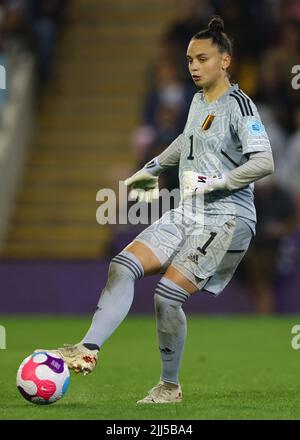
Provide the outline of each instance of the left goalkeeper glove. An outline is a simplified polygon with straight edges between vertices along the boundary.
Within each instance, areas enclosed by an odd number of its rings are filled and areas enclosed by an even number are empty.
[[[183,174],[182,181],[183,193],[184,197],[194,194],[200,193],[204,194],[209,193],[215,190],[222,190],[226,189],[226,178],[224,174],[218,175],[220,176],[215,176],[211,177],[200,174],[193,171],[184,171]]]

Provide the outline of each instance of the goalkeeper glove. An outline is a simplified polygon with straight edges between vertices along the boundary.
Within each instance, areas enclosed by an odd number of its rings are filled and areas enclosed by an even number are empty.
[[[137,200],[140,202],[146,202],[150,203],[154,199],[159,199],[159,193],[158,176],[161,171],[161,168],[158,163],[156,158],[145,165],[145,167],[138,171],[130,177],[125,180],[124,184],[130,188],[129,197],[133,200]]]
[[[210,177],[197,173],[193,171],[185,171],[182,176],[183,198],[190,195],[199,193],[206,194],[211,192],[215,190],[222,190],[226,189],[226,178],[224,174],[217,176]]]

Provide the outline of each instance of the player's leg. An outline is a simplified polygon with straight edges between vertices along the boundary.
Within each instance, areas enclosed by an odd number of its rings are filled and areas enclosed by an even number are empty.
[[[193,283],[174,267],[170,265],[166,272],[157,285],[154,298],[158,340],[161,360],[161,375],[159,383],[153,388],[149,392],[145,398],[138,401],[139,404],[150,403],[165,403],[180,402],[182,399],[182,392],[178,377],[187,331],[186,317],[182,307],[184,303],[190,296],[198,291],[198,286]]]
[[[189,297],[199,291],[215,272],[229,248],[232,239],[235,223],[233,220],[220,225],[216,223],[203,227],[198,234],[189,234],[179,253],[176,254],[170,266],[164,276],[157,285],[155,296],[155,303],[158,339],[162,365],[161,378],[164,382],[179,386],[179,371],[186,335],[186,318],[182,306]]]
[[[133,242],[112,259],[109,267],[107,283],[102,291],[91,325],[87,333],[84,337],[81,342],[86,348],[93,349],[99,349],[128,314],[134,298],[134,288],[135,282],[145,276],[158,272],[161,267],[160,261],[145,244],[137,242]]]
[[[97,362],[98,349],[124,319],[130,308],[133,298],[135,281],[143,276],[153,274],[157,272],[163,272],[169,264],[169,259],[179,248],[183,238],[182,225],[176,219],[181,219],[181,213],[174,209],[174,216],[168,212],[155,222],[141,232],[122,252],[112,259],[110,264],[107,283],[102,292],[90,327],[86,335],[80,343],[57,350],[74,371],[81,371],[86,374],[92,371]]]
[[[81,342],[87,349],[98,349],[113,332],[126,316],[132,303],[134,292],[134,282],[140,278],[139,274],[146,275],[150,275],[159,272],[168,264],[168,260],[178,249],[183,238],[181,224],[175,221],[181,214],[175,210],[173,217],[167,213],[159,220],[151,225],[139,234],[134,241],[127,246],[120,254],[113,258],[109,273],[108,282],[102,293],[90,328]],[[173,218],[174,223],[169,221]]]
[[[111,335],[124,319],[130,310],[134,295],[134,289],[135,281],[145,276],[158,272],[161,268],[161,262],[147,245],[137,242],[133,242],[112,259],[109,266],[107,282],[101,293],[100,298],[89,329],[80,343],[73,345],[68,345],[53,351],[61,355],[70,368],[77,372],[90,373],[95,367],[97,363],[98,351],[103,344]]]
[[[137,403],[162,403],[177,402],[181,400],[182,394],[178,376],[186,337],[186,318],[182,306],[189,297],[199,291],[217,269],[219,264],[229,247],[232,237],[234,225],[234,220],[219,225],[216,218],[216,222],[204,227],[196,234],[188,234],[186,239],[180,250],[174,257],[171,264],[163,277],[158,284],[155,293],[155,304],[158,340],[161,359],[161,379],[158,385],[151,390],[147,396]]]

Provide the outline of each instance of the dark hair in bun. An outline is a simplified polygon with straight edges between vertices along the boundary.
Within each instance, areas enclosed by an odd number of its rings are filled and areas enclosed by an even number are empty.
[[[214,44],[218,46],[220,52],[222,53],[226,52],[230,55],[232,55],[232,43],[230,39],[224,31],[224,22],[221,17],[217,16],[213,16],[208,25],[208,28],[204,30],[199,32],[192,37],[192,39],[212,39]]]
[[[208,28],[211,32],[220,33],[224,32],[224,21],[220,18],[222,17],[214,16],[211,20],[208,25]]]

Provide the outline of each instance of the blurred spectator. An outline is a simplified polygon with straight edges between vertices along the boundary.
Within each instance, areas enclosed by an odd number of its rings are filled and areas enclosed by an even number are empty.
[[[243,273],[245,277],[246,283],[258,314],[269,314],[277,310],[274,298],[273,285],[277,271],[277,266],[281,241],[295,231],[297,224],[296,207],[290,193],[278,185],[273,177],[269,177],[256,183],[255,203],[257,211],[257,215],[258,221],[256,229],[256,235],[252,240],[250,247],[241,265],[241,269],[238,273]]]
[[[178,132],[182,131],[185,121],[186,116],[194,90],[192,92],[185,84],[178,66],[174,62],[161,58],[156,61],[153,67],[153,80],[150,82],[151,88],[146,96],[143,112],[143,124],[154,126],[159,125],[157,113],[160,106],[166,106],[175,110],[178,114],[180,126],[178,128]]]
[[[9,56],[15,54],[19,56],[20,52],[32,51],[36,57],[37,75],[39,82],[38,86],[42,85],[51,75],[51,70],[54,60],[55,49],[59,27],[63,22],[67,1],[61,2],[58,0],[0,0],[0,51]]]
[[[286,179],[290,172],[289,149],[287,133],[281,125],[279,124],[274,115],[274,108],[270,106],[257,102],[257,107],[263,123],[268,134],[272,148],[273,155],[275,167],[275,172],[276,180],[284,184]]]
[[[264,0],[254,0],[247,2],[240,0],[222,0],[216,2],[216,13],[224,19],[226,31],[233,41],[234,57],[240,62],[245,59],[251,58],[256,61],[258,57],[262,52],[271,42],[274,34],[275,24],[275,17],[272,9],[269,4]]]
[[[144,155],[139,166],[139,168],[154,157],[158,155],[181,133],[183,128],[180,123],[180,113],[176,107],[165,105],[160,105],[157,109],[155,124],[156,129],[155,136]],[[178,172],[178,167],[172,167],[161,176],[160,183],[161,187],[171,190],[179,187]]]
[[[0,27],[1,51],[6,52],[14,52],[28,48],[28,35],[26,23],[25,12],[26,3],[25,0],[0,0]]]
[[[212,1],[206,0],[184,0],[184,13],[183,17],[171,23],[165,33],[166,38],[169,44],[176,46],[179,51],[185,53],[188,44],[193,35],[194,35],[202,29],[206,28],[211,16],[216,12]]]
[[[278,14],[282,21],[283,22],[288,22],[292,21],[296,23],[300,24],[300,1],[298,0],[281,0],[279,6],[278,10],[279,14]]]
[[[213,14],[216,12],[212,1],[206,0],[183,0],[182,3],[184,7],[183,16],[171,23],[166,30],[163,37],[162,42],[170,53],[170,48],[173,48],[173,52],[177,58],[177,66],[180,68],[184,78],[188,85],[190,84],[190,76],[186,64],[186,49],[191,38],[199,31],[207,27],[208,22]]]
[[[285,177],[285,184],[294,192],[296,196],[298,195],[297,199],[300,198],[300,108],[299,106],[295,113],[295,120],[296,130],[289,139],[287,147],[288,154],[285,159],[287,164],[288,172]]]
[[[64,17],[67,1],[62,2],[58,0],[29,0],[27,12],[28,21],[32,34],[32,46],[37,58],[37,69],[38,77],[41,83],[47,81],[51,75],[55,52],[55,48],[57,40],[58,32],[60,26],[64,21]]]
[[[300,40],[299,36],[300,27],[294,24],[288,23],[281,28],[280,33],[279,42],[264,52],[260,63],[257,87],[255,99],[273,106],[275,110],[278,121],[291,133],[295,128],[293,112],[299,100],[298,91],[293,89],[291,85],[291,70],[293,66],[299,64],[300,54]]]

